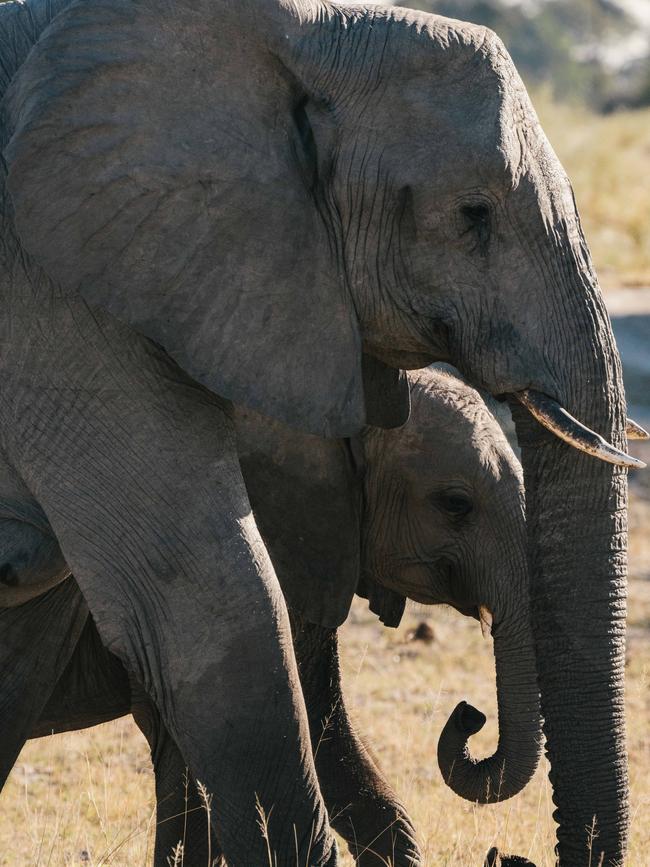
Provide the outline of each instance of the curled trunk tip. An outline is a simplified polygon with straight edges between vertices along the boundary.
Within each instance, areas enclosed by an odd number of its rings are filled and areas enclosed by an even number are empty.
[[[535,770],[537,760],[522,772],[513,773],[511,768],[506,768],[506,760],[502,750],[498,750],[492,757],[477,761],[471,757],[468,744],[469,738],[481,730],[487,720],[483,713],[465,701],[461,701],[451,714],[440,736],[438,743],[438,763],[445,782],[457,795],[475,803],[488,804],[502,801],[514,796],[523,789]]]
[[[478,760],[472,757],[468,744],[469,738],[481,730],[486,722],[485,715],[463,700],[455,708],[440,735],[437,752],[438,763],[445,782],[458,796],[475,803],[486,804],[509,799],[522,790],[534,774],[541,754],[542,728],[534,649],[531,636],[526,633],[524,638],[513,632],[514,626],[510,623],[501,623],[494,641],[499,729],[499,737],[496,751],[488,757]],[[522,612],[515,622],[526,625],[528,621],[526,613]]]

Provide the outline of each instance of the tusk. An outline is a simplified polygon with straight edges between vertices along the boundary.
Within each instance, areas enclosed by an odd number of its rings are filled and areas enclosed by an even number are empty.
[[[637,440],[644,441],[650,439],[650,434],[640,425],[628,417],[626,430],[627,438],[631,440]]]
[[[530,389],[526,389],[516,393],[516,397],[529,411],[540,424],[561,439],[577,449],[612,464],[630,468],[644,469],[646,464],[614,447],[595,432],[584,425],[572,416],[557,402],[543,393]]]
[[[484,639],[485,639],[491,636],[493,621],[493,616],[489,609],[482,604],[479,608],[479,617],[482,635]]]

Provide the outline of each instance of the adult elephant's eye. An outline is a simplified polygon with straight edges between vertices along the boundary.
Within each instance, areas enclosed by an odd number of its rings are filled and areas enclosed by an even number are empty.
[[[438,491],[431,495],[431,499],[433,504],[442,511],[455,518],[465,517],[473,511],[473,502],[467,495],[461,492],[449,491]]]
[[[460,210],[460,221],[461,237],[470,240],[472,252],[476,252],[483,256],[487,255],[489,247],[491,232],[491,215],[489,206],[483,203],[464,204]]]

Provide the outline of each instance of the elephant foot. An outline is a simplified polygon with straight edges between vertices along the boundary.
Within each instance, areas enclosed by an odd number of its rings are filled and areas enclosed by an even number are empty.
[[[383,825],[384,831],[375,830],[382,825],[375,826],[374,832],[363,828],[358,824],[354,836],[349,832],[345,835],[348,842],[348,847],[355,860],[356,867],[384,867],[389,864],[393,867],[422,867],[422,857],[415,836],[414,829],[406,817],[400,816],[388,821]]]
[[[492,847],[488,853],[484,863],[483,867],[536,867],[529,859],[522,856],[510,855],[505,855],[499,852],[498,847]]]

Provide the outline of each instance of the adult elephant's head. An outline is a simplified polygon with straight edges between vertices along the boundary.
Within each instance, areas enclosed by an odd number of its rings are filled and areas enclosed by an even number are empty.
[[[615,463],[600,462],[544,431],[525,410],[516,413],[523,454],[533,573],[533,618],[562,864],[578,865],[600,854],[587,851],[588,828],[596,821],[596,846],[607,865],[623,858],[627,821],[627,784],[623,714],[626,494],[625,467],[625,403],[619,360],[568,180],[544,135],[515,69],[497,37],[482,28],[398,9],[333,6],[313,0],[200,0],[192,5],[148,0],[87,0],[62,11],[32,50],[6,94],[8,188],[24,264],[39,266],[64,291],[78,291],[159,342],[197,379],[226,396],[312,431],[345,437],[361,428],[365,410],[360,360],[361,346],[390,364],[412,367],[447,359],[495,395],[520,395],[534,414],[564,438]],[[593,430],[580,429],[566,410]]]

